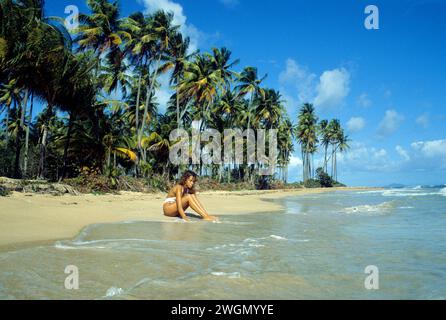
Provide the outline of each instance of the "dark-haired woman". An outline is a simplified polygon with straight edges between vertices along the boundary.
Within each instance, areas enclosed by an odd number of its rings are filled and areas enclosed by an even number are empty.
[[[198,200],[194,186],[197,180],[197,174],[191,171],[186,171],[180,180],[169,192],[166,199],[163,204],[164,215],[171,217],[176,217],[180,216],[183,220],[189,221],[189,219],[184,212],[190,207],[202,217],[205,221],[215,221],[218,219],[208,214],[199,200]]]

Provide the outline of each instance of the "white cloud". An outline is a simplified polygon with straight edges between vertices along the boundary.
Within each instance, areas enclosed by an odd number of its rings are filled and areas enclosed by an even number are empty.
[[[343,170],[351,172],[389,172],[393,170],[397,167],[397,163],[390,160],[388,153],[385,149],[378,149],[374,147],[370,147],[363,143],[359,142],[351,142],[351,148],[345,153],[339,153],[337,157],[339,164],[342,165]]]
[[[337,106],[342,104],[344,99],[348,94],[350,90],[350,74],[345,68],[333,69],[335,70],[326,71],[321,75],[319,84],[316,89],[317,95],[314,101],[315,106],[318,107],[327,108]]]
[[[425,114],[420,115],[416,120],[416,123],[421,126],[421,127],[426,128],[429,126],[429,115],[425,113]]]
[[[286,69],[280,73],[279,78],[279,83],[283,86],[290,86],[292,91],[296,91],[298,96],[298,103],[302,103],[311,101],[314,97],[315,91],[315,83],[316,75],[312,73],[305,67],[298,64],[295,60],[291,59],[287,59],[286,64]]]
[[[365,125],[365,121],[364,118],[360,117],[352,117],[347,123],[347,128],[351,133],[357,132],[363,129]]]
[[[342,104],[345,98],[350,91],[350,74],[345,68],[341,68],[325,71],[319,77],[305,66],[301,65],[293,59],[287,59],[285,70],[280,73],[279,78],[279,82],[281,86],[281,90],[285,96],[292,97],[291,101],[301,104],[307,102],[313,103],[316,107],[325,108],[336,107]],[[292,109],[297,109],[298,106],[294,105]]]
[[[291,156],[289,166],[289,168],[294,167],[301,167],[303,166],[303,162],[300,158],[295,156]]]
[[[399,145],[397,145],[395,149],[398,154],[406,161],[409,161],[411,159],[408,153],[404,148]]]
[[[184,12],[182,5],[171,0],[140,0],[144,5],[147,12],[151,13],[158,10],[164,10],[168,12],[173,12],[174,16],[173,21],[173,25],[180,25],[180,30],[185,36],[189,36],[191,40],[190,45],[189,51],[192,52],[198,49],[200,39],[204,34],[191,24],[187,24],[187,17]]]
[[[411,146],[414,150],[418,152],[422,155],[428,158],[441,157],[445,157],[446,160],[446,140],[434,140],[432,141],[421,141],[412,143]]]
[[[361,107],[366,108],[370,107],[372,104],[372,102],[369,97],[366,93],[362,93],[359,97],[358,99],[358,103]]]
[[[379,158],[379,159],[383,158],[387,156],[387,151],[384,149],[374,150],[374,148],[372,148],[373,153],[373,157],[375,158]]]
[[[384,117],[380,123],[379,126],[378,130],[378,134],[380,137],[384,137],[387,135],[391,134],[397,130],[404,119],[404,117],[396,112],[395,110],[387,110]]]

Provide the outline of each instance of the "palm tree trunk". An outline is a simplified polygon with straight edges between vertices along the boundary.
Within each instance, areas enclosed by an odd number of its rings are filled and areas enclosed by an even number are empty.
[[[107,168],[110,168],[111,162],[111,147],[109,147],[107,153]]]
[[[23,103],[19,103],[19,109],[20,121],[19,125],[17,129],[16,142],[16,153],[15,158],[14,173],[14,177],[18,179],[19,178],[21,178],[22,174],[20,168],[20,164],[21,144],[21,140],[23,132],[24,123],[25,115],[27,107],[28,93],[29,93],[28,89],[25,89],[25,94],[24,98]]]
[[[251,127],[250,128],[251,116],[252,108],[254,97],[254,91],[251,95],[250,100],[250,102],[248,106],[248,122],[247,124],[248,134],[249,136],[249,131]],[[251,165],[248,165],[248,179],[252,184],[251,169]]]
[[[326,174],[328,170],[327,166],[328,168],[327,158],[328,144],[325,145],[324,161],[324,168]]]
[[[152,93],[154,86],[158,73],[159,64],[161,59],[161,54],[159,54],[154,73],[147,94],[146,102],[144,108],[144,112],[140,131],[138,137],[138,146],[142,151],[142,144],[141,146],[142,141],[142,137],[144,132],[145,127],[145,123],[148,115],[148,106],[150,102],[152,97]]]
[[[22,132],[22,128],[23,127],[19,126],[17,131],[16,138],[16,144],[15,142],[16,148],[15,160],[14,169],[14,178],[19,179],[21,178],[20,165],[20,158],[21,148],[20,143]]]
[[[30,126],[32,121],[33,105],[34,98],[34,94],[32,94],[31,99],[30,111],[29,112],[27,122],[28,123],[26,127],[25,146],[25,150],[24,165],[23,170],[25,175],[27,175],[27,171],[29,155],[29,136]]]
[[[335,163],[334,161],[335,165],[335,180],[336,182],[338,178],[337,175],[337,152],[335,149],[334,159]]]
[[[70,112],[69,119],[69,121],[67,135],[64,147],[63,162],[62,174],[61,175],[59,181],[63,181],[65,179],[67,166],[67,159],[69,146],[71,138],[74,116],[72,112]]]
[[[180,121],[180,110],[179,93],[179,87],[178,89],[180,79],[178,74],[177,79],[176,97],[177,119],[177,126],[179,130],[181,126]]]
[[[138,86],[137,96],[135,110],[135,124],[136,132],[138,132],[139,124],[139,110],[140,98],[141,88],[142,74],[142,70],[139,75]]]
[[[38,179],[45,179],[45,169],[46,151],[46,147],[48,135],[48,128],[51,116],[52,116],[52,105],[48,104],[44,122],[42,131],[42,135],[40,147],[39,169],[38,170]]]
[[[6,121],[5,119],[6,123],[6,148],[8,145],[10,136],[9,129],[9,124],[10,108],[10,104],[7,104],[7,108]]]

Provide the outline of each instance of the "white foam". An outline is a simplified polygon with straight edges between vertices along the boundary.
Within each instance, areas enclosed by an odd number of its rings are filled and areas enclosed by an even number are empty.
[[[367,191],[359,191],[355,193],[357,194],[369,194],[380,193],[384,192],[381,190],[371,190]]]
[[[123,295],[125,292],[122,288],[112,287],[107,290],[105,297],[113,297]]]
[[[439,193],[441,195],[446,196],[446,188],[444,188],[440,190]]]
[[[349,207],[344,209],[344,212],[350,214],[371,213],[384,213],[389,211],[392,207],[392,202],[386,202],[376,205],[364,205]]]
[[[382,193],[383,196],[388,197],[410,197],[427,196],[434,195],[438,193],[432,192],[418,192],[418,190],[410,189],[400,189],[398,190],[387,190]]]
[[[271,235],[268,237],[278,240],[288,240],[287,238],[275,235]]]
[[[105,247],[99,246],[85,247],[77,246],[73,246],[65,245],[59,242],[55,244],[55,248],[61,250],[99,250],[106,249]]]
[[[229,273],[221,272],[212,272],[211,274],[215,276],[221,277],[224,276],[222,277],[235,278],[240,278],[240,273],[238,272]]]

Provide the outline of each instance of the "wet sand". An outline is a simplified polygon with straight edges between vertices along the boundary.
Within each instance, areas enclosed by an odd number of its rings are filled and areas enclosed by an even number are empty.
[[[165,198],[165,193],[149,194],[126,192],[116,195],[84,195],[74,196],[70,195],[60,196],[33,194],[26,194],[14,192],[10,197],[0,197],[0,247],[19,246],[29,243],[50,241],[74,238],[86,225],[101,223],[109,223],[125,221],[163,221],[176,218],[165,217],[162,212],[162,204]],[[304,189],[261,191],[221,191],[203,192],[198,195],[201,201],[210,214],[222,217],[227,215],[272,212],[276,212],[282,209],[280,204],[271,200],[288,196],[337,191],[343,190],[370,189],[371,188]],[[189,208],[188,212],[193,213]]]

